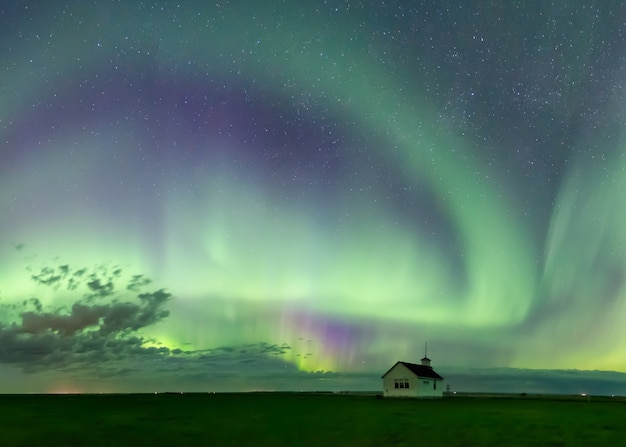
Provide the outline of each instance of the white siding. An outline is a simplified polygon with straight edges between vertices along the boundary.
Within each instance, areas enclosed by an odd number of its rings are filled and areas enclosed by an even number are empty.
[[[443,381],[427,378],[420,378],[415,380],[419,381],[419,397],[443,397]]]
[[[398,363],[387,373],[383,379],[383,392],[384,396],[405,397],[417,397],[417,377],[407,368],[403,364]],[[395,389],[395,379],[409,379],[409,389]]]
[[[398,362],[383,378],[383,395],[386,397],[442,397],[444,388],[443,381],[429,378],[418,378],[415,374],[402,364]],[[409,383],[409,388],[395,388],[395,380],[408,379]],[[434,390],[434,382],[437,382]]]

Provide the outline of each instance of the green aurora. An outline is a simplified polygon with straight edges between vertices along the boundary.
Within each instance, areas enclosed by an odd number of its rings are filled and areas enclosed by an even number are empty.
[[[0,295],[4,327],[27,337],[25,312],[61,315],[63,324],[80,317],[72,311],[74,303],[86,303],[110,316],[100,302],[125,303],[138,298],[139,289],[127,288],[135,275],[142,275],[141,292],[167,290],[167,315],[143,325],[120,329],[115,339],[141,338],[137,350],[174,362],[211,356],[215,364],[234,349],[266,367],[310,372],[379,373],[398,359],[417,360],[427,340],[437,365],[626,371],[622,354],[626,220],[619,207],[625,190],[623,130],[612,123],[624,115],[616,100],[599,105],[612,120],[600,129],[591,122],[556,130],[569,147],[566,161],[555,167],[556,156],[520,156],[523,124],[494,130],[503,120],[486,113],[492,95],[511,96],[516,89],[528,90],[520,114],[538,106],[527,127],[540,134],[545,116],[572,124],[571,107],[530,105],[541,93],[540,75],[554,76],[539,54],[556,38],[545,37],[527,51],[537,64],[528,66],[525,80],[490,86],[487,78],[472,89],[458,79],[489,68],[474,69],[477,38],[501,55],[517,45],[513,38],[493,43],[505,25],[513,37],[532,23],[532,29],[553,29],[531,13],[517,24],[493,24],[484,20],[436,35],[456,18],[431,6],[397,16],[377,7],[297,7],[277,2],[202,6],[202,2],[155,2],[124,6],[100,2],[94,11],[76,2],[64,7],[28,1],[29,9],[6,17],[20,33],[4,34],[2,72],[0,195],[2,249]],[[601,40],[594,25],[578,30],[590,39],[575,39],[578,50],[562,53],[568,76],[556,94],[570,105],[597,73],[587,69]],[[433,22],[432,52],[425,52],[427,32],[411,25],[410,19]],[[112,366],[141,374],[140,358],[130,356]],[[106,316],[72,334],[102,334]],[[465,58],[465,73],[444,70],[447,58]],[[28,370],[33,360],[6,360],[1,362]],[[94,278],[113,290],[97,297]],[[545,14],[556,19],[567,9],[546,7]],[[469,44],[454,35],[471,29],[475,34]],[[499,15],[495,8],[474,7],[478,14]],[[39,328],[62,339],[58,325]],[[42,307],[35,311],[23,303],[35,297]],[[84,270],[90,275],[68,282],[73,272]],[[258,379],[239,377],[244,390]],[[528,176],[529,163],[545,166]],[[52,365],[49,370],[64,378],[63,368]],[[576,31],[565,27],[561,32],[569,39]],[[41,272],[57,280],[37,281]]]

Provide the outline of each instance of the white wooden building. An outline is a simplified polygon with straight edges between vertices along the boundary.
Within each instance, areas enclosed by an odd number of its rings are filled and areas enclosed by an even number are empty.
[[[430,365],[430,360],[427,356],[421,359],[421,364],[417,364],[399,361],[395,364],[382,376],[383,384],[383,395],[386,397],[405,397],[428,398],[441,398],[444,392],[443,377],[436,373]]]

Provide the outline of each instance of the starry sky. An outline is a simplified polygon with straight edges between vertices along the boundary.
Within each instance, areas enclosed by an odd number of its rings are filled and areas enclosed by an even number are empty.
[[[378,389],[381,375],[397,360],[419,362],[426,345],[434,368],[457,388],[579,392],[595,383],[601,391],[626,393],[626,229],[626,154],[624,102],[626,75],[626,9],[618,3],[551,1],[290,1],[23,1],[0,2],[0,392],[116,392],[166,390],[209,391]]]

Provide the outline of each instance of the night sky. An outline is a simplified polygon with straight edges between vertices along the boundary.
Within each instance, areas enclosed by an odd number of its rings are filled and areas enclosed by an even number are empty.
[[[381,375],[398,360],[420,362],[426,341],[433,366],[456,389],[553,391],[625,393],[626,337],[626,149],[625,137],[626,11],[620,2],[518,1],[193,1],[41,1],[0,1],[0,392],[77,392],[379,389]]]

